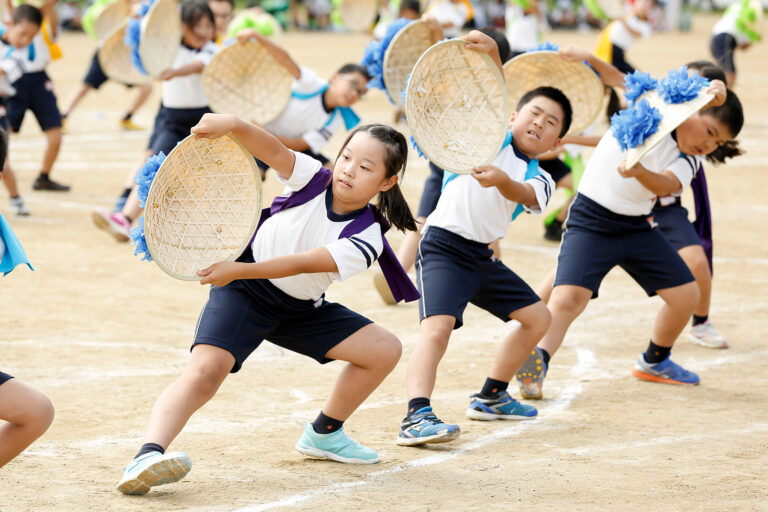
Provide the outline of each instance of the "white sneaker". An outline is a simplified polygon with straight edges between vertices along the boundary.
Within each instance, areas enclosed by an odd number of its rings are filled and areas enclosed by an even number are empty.
[[[728,348],[728,344],[726,340],[714,327],[710,321],[706,321],[691,328],[688,335],[690,340],[695,344],[709,348],[722,349]]]
[[[21,196],[17,196],[16,198],[10,198],[10,206],[11,210],[15,215],[20,216],[27,216],[31,213]]]
[[[184,452],[172,452],[164,454],[157,452],[150,452],[132,460],[125,469],[117,488],[121,493],[132,495],[142,495],[147,493],[151,487],[175,482],[187,475],[191,468],[191,458]]]

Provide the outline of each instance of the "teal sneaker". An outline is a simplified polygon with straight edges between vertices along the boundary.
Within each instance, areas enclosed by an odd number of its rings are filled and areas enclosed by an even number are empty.
[[[125,469],[122,478],[116,488],[124,494],[133,495],[142,495],[147,493],[151,487],[175,482],[187,475],[191,468],[191,458],[184,452],[174,452],[163,454],[159,452],[150,452],[132,460]]]
[[[478,393],[470,396],[471,400],[470,405],[466,411],[466,416],[472,419],[479,420],[493,420],[497,419],[506,420],[517,420],[532,419],[536,417],[538,413],[535,407],[522,404],[510,396],[507,391],[502,391],[492,398],[486,397]]]
[[[543,355],[539,348],[535,347],[516,373],[516,377],[522,397],[526,399],[541,399],[543,396],[543,382],[547,372],[547,366],[544,362]]]
[[[685,369],[672,361],[669,357],[663,361],[655,364],[647,363],[641,354],[631,372],[632,375],[642,380],[679,385],[698,385],[700,380],[698,375]]]
[[[431,406],[424,407],[402,420],[396,444],[403,446],[415,446],[430,443],[441,443],[450,441],[460,436],[460,429],[458,425],[443,423],[434,413]]]
[[[301,437],[294,447],[304,455],[320,458],[326,458],[338,462],[356,464],[370,464],[377,463],[379,459],[377,452],[358,443],[344,433],[343,428],[330,434],[319,434],[315,432],[311,424],[307,424]]]

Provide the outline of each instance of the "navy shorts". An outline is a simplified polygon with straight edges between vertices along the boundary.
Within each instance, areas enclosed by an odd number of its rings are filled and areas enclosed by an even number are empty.
[[[651,296],[655,295],[657,290],[675,287],[694,281],[693,275],[675,250],[659,229],[654,229],[651,224],[652,216],[626,216],[612,212],[582,194],[578,194],[570,207],[557,264],[557,272],[554,285],[576,285],[593,290],[592,299],[597,297],[600,284],[607,273],[616,266],[620,266]]]
[[[94,54],[89,68],[83,82],[89,85],[94,89],[98,89],[102,85],[109,79],[102,69],[98,58],[99,50],[97,50]]]
[[[196,125],[204,114],[212,112],[208,107],[184,109],[174,108],[169,108],[161,105],[155,120],[154,128],[149,140],[148,148],[154,155],[161,151],[167,156],[174,147],[182,140],[190,135],[191,128]]]
[[[13,378],[14,377],[6,373],[0,371],[0,385]]]
[[[658,225],[658,227],[671,244],[675,250],[679,250],[685,247],[696,245],[701,245],[701,241],[698,236],[694,227],[688,218],[688,210],[682,206],[678,197],[675,203],[665,206],[661,206],[658,201],[652,212],[655,221]]]
[[[450,231],[430,225],[422,238],[416,263],[418,288],[421,293],[419,304],[420,320],[434,315],[450,315],[456,318],[454,329],[460,328],[463,324],[462,314],[469,302],[506,322],[511,313],[540,301],[535,292],[518,276],[500,261],[491,259],[493,251],[488,248],[488,244],[468,240]]]
[[[439,200],[441,195],[444,171],[431,162],[429,163],[430,173],[425,182],[420,201],[417,213],[417,217],[428,217],[435,209]]]
[[[45,71],[25,74],[11,85],[16,89],[16,94],[6,100],[9,122],[13,132],[18,132],[21,127],[26,111],[31,110],[35,116],[41,129],[45,131],[62,127],[61,117],[53,90],[53,84]]]
[[[283,292],[267,280],[256,279],[252,280],[237,280],[223,287],[211,287],[209,299],[200,315],[193,345],[202,344],[217,346],[231,353],[236,358],[231,373],[239,371],[243,363],[264,339],[292,351],[308,356],[324,364],[333,360],[325,357],[328,351],[372,321],[338,303],[297,299]]]
[[[327,157],[320,153],[315,153],[308,149],[300,152],[307,155],[314,159],[320,161],[325,167],[325,164],[331,161]],[[269,170],[269,166],[264,162],[254,157],[258,167],[263,171]]]
[[[727,73],[735,73],[734,53],[737,46],[737,41],[731,34],[721,33],[712,37],[710,44],[710,50],[720,68]]]
[[[548,173],[556,184],[566,176],[571,173],[571,168],[563,161],[558,158],[539,161],[539,167]]]

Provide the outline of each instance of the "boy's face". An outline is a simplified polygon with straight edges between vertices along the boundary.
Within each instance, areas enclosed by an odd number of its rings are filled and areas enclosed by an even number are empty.
[[[27,20],[24,20],[16,24],[10,24],[6,32],[7,39],[10,44],[16,48],[23,48],[29,46],[40,29],[40,26]]]
[[[360,72],[342,73],[338,73],[334,74],[330,81],[329,90],[329,95],[331,100],[336,106],[345,107],[351,106],[359,100],[367,91],[367,80]]]
[[[215,38],[225,33],[230,20],[232,19],[233,9],[229,2],[220,0],[210,0],[208,4],[214,14],[215,26]]]
[[[511,130],[515,144],[523,153],[532,158],[540,154],[553,149],[559,140],[563,124],[564,113],[560,104],[545,96],[536,96],[518,111],[513,113],[511,117]]]
[[[678,146],[681,152],[688,155],[706,155],[711,153],[728,140],[734,138],[727,126],[716,118],[708,114],[695,114],[677,127],[676,134]]]

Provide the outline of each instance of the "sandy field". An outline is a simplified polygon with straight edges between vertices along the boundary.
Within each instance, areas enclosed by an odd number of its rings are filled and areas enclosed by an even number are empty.
[[[194,468],[181,483],[155,488],[146,497],[127,497],[114,490],[123,469],[138,449],[153,400],[185,367],[196,320],[209,291],[195,283],[175,281],[93,226],[88,215],[94,207],[110,207],[132,166],[141,156],[149,132],[124,133],[116,123],[134,93],[112,82],[90,95],[72,115],[53,177],[73,186],[71,193],[57,194],[30,191],[45,144],[32,117],[27,118],[21,135],[13,138],[10,157],[33,215],[25,219],[10,216],[5,188],[0,191],[0,208],[22,241],[36,270],[20,268],[0,281],[0,368],[44,392],[56,404],[56,420],[44,437],[0,472],[0,511],[150,511],[373,510],[768,510],[765,474],[768,463],[768,414],[765,372],[768,350],[761,338],[768,312],[768,249],[765,226],[768,149],[768,92],[764,86],[768,48],[765,43],[737,56],[738,90],[746,109],[746,124],[739,139],[748,154],[720,169],[707,169],[715,221],[715,273],[711,319],[732,345],[722,352],[692,345],[683,334],[674,350],[674,359],[702,376],[701,386],[685,388],[640,382],[628,373],[647,342],[660,299],[649,299],[624,272],[615,269],[604,283],[601,294],[572,327],[551,368],[536,421],[475,423],[464,416],[469,394],[480,388],[505,325],[471,305],[440,367],[433,403],[441,419],[460,424],[463,436],[453,443],[423,448],[397,447],[394,442],[405,407],[405,367],[419,334],[417,305],[384,306],[372,286],[373,270],[330,288],[328,296],[364,314],[397,334],[405,348],[399,366],[346,425],[348,433],[380,453],[381,463],[365,467],[307,460],[292,448],[306,422],[315,418],[342,364],[321,365],[265,343],[192,420],[170,448],[190,453]],[[655,35],[632,48],[628,59],[656,75],[690,60],[708,57],[708,35],[715,17],[699,16],[691,33]],[[535,287],[554,263],[559,247],[542,239],[542,218],[526,215],[512,225],[502,244],[505,262]],[[367,38],[361,35],[286,34],[282,41],[296,59],[328,77],[342,62],[360,60]],[[94,48],[84,35],[63,35],[64,58],[49,67],[61,104],[85,73]],[[392,109],[381,91],[372,91],[358,106],[365,120],[392,122]],[[404,184],[407,197],[415,209],[428,166],[414,154]],[[593,48],[598,33],[555,32],[548,39]],[[159,86],[135,122],[150,127],[158,102]],[[334,155],[343,139],[337,134],[327,152]],[[395,247],[403,235],[389,235]]]

